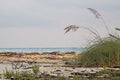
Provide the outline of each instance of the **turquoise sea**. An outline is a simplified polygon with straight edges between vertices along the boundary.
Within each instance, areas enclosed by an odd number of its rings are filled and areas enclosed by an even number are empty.
[[[22,52],[26,53],[39,52],[37,53],[46,52],[81,52],[85,49],[83,48],[0,48],[0,52]]]

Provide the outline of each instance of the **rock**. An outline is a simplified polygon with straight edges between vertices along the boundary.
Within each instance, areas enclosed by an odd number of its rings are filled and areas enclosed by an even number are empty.
[[[109,77],[111,76],[108,74],[103,74],[100,76],[106,78]]]
[[[73,78],[73,76],[71,75],[69,75],[68,78]]]
[[[56,70],[51,73],[58,75],[56,76],[61,76],[62,72],[61,70]]]
[[[120,68],[120,66],[113,66],[113,68]]]
[[[63,72],[60,70],[56,70],[56,72]]]
[[[52,67],[49,65],[44,65],[46,66],[42,66],[45,67]]]
[[[86,77],[91,78],[95,77],[97,75],[94,73],[86,73],[74,72],[76,73],[71,73],[71,75],[82,77]]]
[[[41,77],[50,77],[50,74],[44,73],[42,73],[38,76]]]
[[[60,53],[58,52],[52,52],[49,54],[54,55],[60,55]]]
[[[84,70],[80,72],[82,72],[83,73],[87,71],[85,70]]]
[[[13,77],[9,80],[15,80]]]
[[[84,74],[77,72],[73,72],[75,73],[71,73],[71,75],[76,75],[74,76],[82,75]]]

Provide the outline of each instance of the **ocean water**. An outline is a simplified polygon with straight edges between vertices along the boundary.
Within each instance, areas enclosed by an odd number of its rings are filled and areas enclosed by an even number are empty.
[[[36,52],[40,53],[45,52],[81,52],[85,49],[83,48],[0,48],[0,52],[20,52],[29,53]]]

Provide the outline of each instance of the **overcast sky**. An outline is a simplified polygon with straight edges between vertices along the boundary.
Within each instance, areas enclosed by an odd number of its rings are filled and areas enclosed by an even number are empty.
[[[120,0],[0,0],[0,48],[10,48],[36,47],[81,47],[85,46],[91,37],[92,37],[89,31],[81,29],[80,29],[76,32],[75,32],[64,34],[64,28],[69,25],[73,24],[85,27],[91,28],[91,27],[96,29],[102,36],[106,36],[106,31],[104,26],[101,20],[97,20],[93,14],[89,11],[88,12],[87,8],[93,8],[97,10],[102,16],[106,22],[108,26],[112,28],[116,27],[120,27]]]

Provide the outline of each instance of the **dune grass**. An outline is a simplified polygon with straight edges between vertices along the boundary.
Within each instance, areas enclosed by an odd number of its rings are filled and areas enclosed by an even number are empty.
[[[120,65],[120,40],[112,38],[113,37],[108,37],[110,38],[106,38],[95,42],[91,45],[89,45],[87,49],[85,49],[87,50],[83,52],[81,56],[78,56],[75,60],[76,63],[80,65],[89,67],[92,66],[92,67],[95,66],[109,66],[109,67],[113,66]]]
[[[89,28],[84,28],[86,29],[92,33],[93,33],[94,39],[92,40],[92,44],[89,44],[87,47],[85,51],[72,61],[73,64],[77,64],[77,65],[89,67],[100,66],[110,66],[108,67],[115,66],[120,66],[120,37],[111,33],[111,31],[112,31],[110,27],[108,29],[108,27],[102,16],[97,10],[92,8],[88,8],[89,11],[92,12],[92,13],[96,18],[101,20],[103,22],[105,30],[107,31],[107,35],[109,35],[105,38],[100,38],[102,37],[95,29]],[[71,25],[67,27],[63,30],[67,31],[64,33],[68,33],[70,31],[75,31],[79,28],[81,27],[75,25]],[[114,29],[120,31],[119,27]]]

